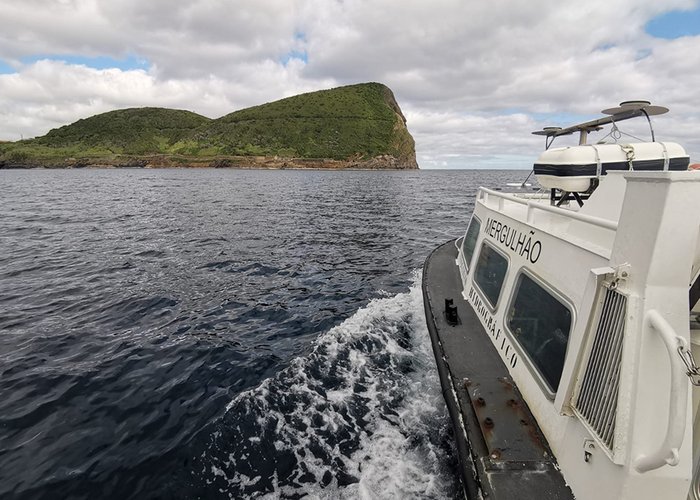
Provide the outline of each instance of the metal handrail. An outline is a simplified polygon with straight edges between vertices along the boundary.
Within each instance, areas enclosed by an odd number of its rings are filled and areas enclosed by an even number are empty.
[[[567,210],[562,208],[535,202],[528,200],[509,194],[496,191],[481,187],[479,191],[487,194],[487,195],[511,201],[528,207],[528,212],[531,210],[540,210],[576,220],[606,229],[616,231],[619,224],[615,221]]]
[[[685,368],[681,358],[677,355],[679,347],[687,347],[687,340],[677,334],[657,310],[649,310],[646,315],[646,319],[651,327],[660,335],[667,349],[671,368],[671,383],[669,415],[665,437],[659,448],[652,453],[641,455],[634,460],[634,468],[641,473],[647,472],[666,465],[676,466],[679,462],[679,451],[685,435],[688,392],[688,380],[685,373]]]

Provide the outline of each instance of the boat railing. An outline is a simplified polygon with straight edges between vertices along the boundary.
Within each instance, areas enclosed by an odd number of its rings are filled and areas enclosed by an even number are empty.
[[[524,198],[509,193],[505,193],[482,187],[481,186],[477,199],[487,205],[490,197],[497,198],[498,209],[503,210],[506,201],[516,203],[527,207],[527,223],[534,224],[537,211],[542,211],[554,214],[566,218],[575,220],[605,229],[616,231],[618,227],[618,222],[585,214],[546,204],[541,201],[536,201],[531,198]]]
[[[670,408],[665,437],[661,445],[655,451],[638,457],[634,463],[635,469],[641,473],[653,470],[668,464],[675,467],[679,462],[679,450],[683,441],[686,424],[686,414],[688,398],[688,388],[689,384],[682,359],[678,354],[680,348],[688,349],[687,341],[683,337],[679,336],[657,310],[649,310],[646,316],[648,323],[660,336],[666,346],[671,367]]]

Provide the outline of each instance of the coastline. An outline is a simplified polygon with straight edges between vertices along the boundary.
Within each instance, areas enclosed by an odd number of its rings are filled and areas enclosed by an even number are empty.
[[[415,170],[419,168],[415,159],[400,159],[390,155],[381,155],[371,158],[353,158],[344,160],[325,158],[294,158],[259,156],[227,156],[201,157],[170,155],[116,155],[111,157],[52,159],[29,159],[17,161],[4,160],[0,162],[0,169],[32,169],[36,168],[55,169],[98,168],[212,168],[259,169],[281,170],[285,169],[342,170]]]

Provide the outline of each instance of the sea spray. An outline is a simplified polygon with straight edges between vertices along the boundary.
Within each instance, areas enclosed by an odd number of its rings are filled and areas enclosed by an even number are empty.
[[[345,321],[320,336],[309,355],[295,358],[288,367],[255,388],[240,394],[232,401],[194,471],[212,491],[234,498],[245,496],[272,498],[292,498],[307,495],[319,498],[442,498],[454,495],[456,487],[453,480],[454,452],[449,435],[449,421],[441,393],[424,318],[419,273],[415,273],[414,281],[408,292],[373,300]]]

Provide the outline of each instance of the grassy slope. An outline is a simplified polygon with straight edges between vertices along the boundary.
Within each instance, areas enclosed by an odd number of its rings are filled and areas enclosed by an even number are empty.
[[[167,152],[173,144],[190,134],[195,129],[211,121],[210,119],[189,111],[160,108],[132,108],[104,113],[80,120],[70,125],[51,130],[48,134],[32,141],[38,145],[53,147],[71,147],[104,148],[114,153],[137,154],[150,154]]]
[[[117,154],[137,155],[165,153],[169,152],[173,144],[192,133],[197,128],[212,120],[189,111],[160,108],[131,108],[102,113],[50,131],[45,136],[13,143],[0,144],[0,156],[12,161],[19,161],[36,158],[107,157]]]
[[[304,94],[235,112],[218,119],[202,129],[197,138],[199,143],[216,147],[221,154],[236,155],[273,155],[289,157],[346,159],[352,157],[372,157],[382,154],[397,154],[395,130],[398,120],[404,121],[392,108],[392,102],[398,110],[390,90],[381,84],[372,83],[355,85]]]
[[[196,157],[231,156],[272,156],[304,158],[362,159],[387,154],[402,158],[415,158],[413,139],[405,127],[404,120],[390,90],[379,83],[354,85],[304,94],[238,111],[214,120],[186,111],[157,108],[137,108],[113,111],[94,116],[51,131],[43,137],[12,143],[0,143],[0,160],[19,161],[37,158],[49,159],[95,157],[106,157],[120,154],[137,156],[159,154]]]

